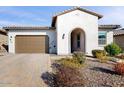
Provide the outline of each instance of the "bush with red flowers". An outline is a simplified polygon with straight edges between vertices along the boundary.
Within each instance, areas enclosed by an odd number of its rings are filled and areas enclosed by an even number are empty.
[[[124,63],[117,63],[115,66],[114,70],[119,74],[124,75]]]

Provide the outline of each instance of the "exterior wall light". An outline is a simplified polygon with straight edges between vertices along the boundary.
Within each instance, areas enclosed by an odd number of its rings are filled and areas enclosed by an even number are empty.
[[[12,44],[12,36],[10,36],[10,41]]]
[[[63,34],[62,37],[63,40],[65,38],[65,34]]]

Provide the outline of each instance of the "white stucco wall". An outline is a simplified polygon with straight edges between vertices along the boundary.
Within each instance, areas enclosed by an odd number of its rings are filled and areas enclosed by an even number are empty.
[[[107,34],[107,44],[109,44],[113,42],[113,31],[108,31]]]
[[[102,49],[103,51],[104,47],[105,46],[112,43],[113,41],[113,31],[105,31],[106,33],[106,45],[100,46],[99,44],[99,49]],[[103,31],[104,31],[104,30],[103,29]]]
[[[71,37],[70,35],[72,30],[76,28],[81,28],[85,33],[85,53],[89,55],[91,55],[91,51],[94,49],[98,49],[98,17],[87,13],[83,12],[79,10],[74,10],[76,11],[73,11],[69,13],[67,13],[57,17],[56,29],[57,33],[57,54],[60,55],[67,55],[71,53],[71,42],[70,37]],[[65,34],[65,38],[63,39],[62,40],[62,35]]]
[[[99,46],[98,43],[98,17],[85,12],[78,10],[76,10],[71,12],[58,16],[56,22],[56,31],[52,30],[19,30],[10,30],[8,33],[9,49],[9,53],[15,53],[15,36],[18,35],[48,35],[49,37],[49,52],[52,53],[57,53],[59,55],[67,55],[71,53],[71,33],[74,29],[79,28],[83,30],[85,34],[85,53],[88,55],[92,55],[92,50],[95,49],[102,49],[105,47],[103,46]],[[109,44],[113,42],[113,32],[111,31],[107,31],[107,44]],[[62,39],[63,33],[64,35],[64,39]],[[57,47],[54,47],[55,46]]]
[[[56,46],[56,31],[52,30],[34,30],[36,31],[32,30],[10,30],[9,32],[8,30],[8,35],[9,39],[8,37],[9,45],[9,53],[15,53],[15,36],[18,35],[48,35],[49,37],[49,52],[52,53],[56,53],[56,47],[53,46]]]

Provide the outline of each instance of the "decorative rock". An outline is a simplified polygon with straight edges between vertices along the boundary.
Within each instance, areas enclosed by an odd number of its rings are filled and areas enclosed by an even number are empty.
[[[90,87],[102,87],[102,86],[106,87],[104,86],[109,87],[117,87],[121,86],[121,87],[123,86],[124,88],[124,76],[118,75],[114,72],[112,68],[113,68],[113,64],[111,63],[107,64],[109,63],[101,63],[93,60],[93,62],[90,58],[90,60],[87,60],[86,64],[87,66],[82,68],[82,69],[81,71],[84,77],[86,82],[85,86]]]

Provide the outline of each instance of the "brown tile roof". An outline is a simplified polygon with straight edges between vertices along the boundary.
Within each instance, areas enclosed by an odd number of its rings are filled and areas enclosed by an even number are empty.
[[[35,26],[9,26],[7,27],[3,27],[3,29],[7,30],[5,31],[10,30],[54,30],[56,28],[52,27],[47,27]]]
[[[114,36],[120,35],[124,35],[124,30],[116,30],[113,32]]]
[[[55,25],[57,17],[58,16],[68,13],[75,10],[79,10],[90,14],[96,16],[98,16],[99,19],[103,17],[102,15],[96,13],[83,8],[79,7],[74,7],[71,9],[69,9],[58,13],[53,16],[52,21],[52,25],[50,26],[55,27]]]
[[[7,35],[7,33],[4,29],[0,29],[0,34]]]
[[[108,25],[99,25],[99,29],[117,29],[121,27],[122,26],[114,24],[110,24]]]
[[[48,27],[34,26],[9,26],[5,27],[2,27],[4,28],[0,31],[6,33],[6,31],[11,30],[54,30],[57,28],[53,27]],[[99,30],[104,30],[102,29],[106,30],[110,30],[110,29],[114,30],[121,27],[120,25],[99,25]],[[5,30],[4,31],[4,29],[5,29]]]

